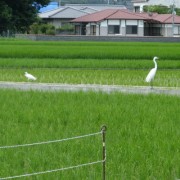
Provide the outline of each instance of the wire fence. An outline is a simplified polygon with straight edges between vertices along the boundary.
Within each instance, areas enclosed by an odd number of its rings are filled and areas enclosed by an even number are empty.
[[[88,166],[100,163],[104,163],[102,164],[105,165],[106,158],[106,154],[104,154],[102,160],[92,161],[94,162],[89,162],[82,164],[75,165],[63,168],[61,168],[49,170],[38,172],[31,173],[19,175],[17,175],[5,177],[0,178],[0,180],[12,179],[26,177],[30,176],[39,175],[43,174],[50,173],[54,172],[67,170],[81,167]],[[104,136],[105,128],[102,128],[100,132],[93,133],[79,136],[72,137],[70,138],[66,138],[62,139],[54,140],[39,142],[32,143],[26,144],[19,144],[15,145],[1,146],[0,147],[1,150],[5,149],[9,149],[23,147],[33,146],[46,144],[57,143],[65,141],[73,140],[77,139],[84,138],[92,136],[94,136],[102,134],[104,138]],[[103,151],[105,147],[105,142],[103,142]]]
[[[0,149],[7,149],[12,148],[25,147],[39,145],[54,143],[65,141],[77,139],[87,137],[96,135],[101,134],[103,133],[101,132],[96,132],[98,133],[94,133],[85,135],[79,136],[68,138],[56,140],[47,141],[43,142],[39,142],[28,144],[20,144],[16,145],[4,146],[0,146]]]

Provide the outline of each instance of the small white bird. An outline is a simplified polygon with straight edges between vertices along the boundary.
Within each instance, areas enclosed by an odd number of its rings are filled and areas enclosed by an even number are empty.
[[[150,70],[149,74],[147,76],[145,81],[151,84],[151,88],[153,88],[153,81],[156,74],[157,68],[157,64],[156,59],[158,59],[158,57],[154,57],[153,60],[153,61],[155,65],[155,67],[154,68]]]
[[[29,80],[33,80],[34,82],[37,78],[30,74],[26,72],[25,71],[25,77]]]

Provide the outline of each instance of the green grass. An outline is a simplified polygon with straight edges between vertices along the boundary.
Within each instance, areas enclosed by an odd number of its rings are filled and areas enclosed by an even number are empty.
[[[1,139],[0,146],[45,141],[56,139],[60,139],[95,132],[99,132],[102,124],[106,124],[108,128],[106,137],[107,153],[107,179],[162,179],[173,180],[180,177],[180,163],[179,148],[180,144],[179,137],[179,125],[180,127],[179,114],[180,98],[175,96],[155,95],[127,95],[119,93],[111,93],[111,94],[87,92],[73,92],[75,93],[61,92],[57,93],[28,91],[0,90],[0,104],[1,108],[0,119],[1,128],[0,133]],[[0,150],[0,173],[2,177],[59,168],[94,161],[101,159],[101,136],[96,136],[88,138],[55,144],[24,148],[12,149],[7,150],[3,149]],[[101,179],[102,165],[98,164],[87,167],[37,176],[37,179]]]

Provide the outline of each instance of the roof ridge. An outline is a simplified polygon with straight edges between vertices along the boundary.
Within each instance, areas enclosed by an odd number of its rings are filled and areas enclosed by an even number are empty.
[[[112,10],[115,10],[115,12],[113,12],[112,14],[106,17],[107,18],[113,15],[119,11],[119,9],[112,9]],[[111,9],[110,9],[111,10]]]
[[[71,6],[68,7],[70,8],[84,13],[91,14],[88,12],[86,12],[81,9],[76,8]]]
[[[64,9],[58,8],[54,9],[44,12],[38,14],[41,15],[51,13],[52,10],[52,14],[47,15],[47,17],[50,17],[58,13]],[[56,12],[53,12],[54,11]]]
[[[143,18],[145,18],[142,14],[141,16],[139,12],[139,14],[135,12],[131,11],[124,9],[126,10],[122,9],[123,10],[119,9],[119,11],[123,11],[125,13],[136,16]],[[149,18],[147,19],[151,19],[153,18]],[[146,14],[147,14],[147,13],[146,12]]]
[[[50,14],[52,15],[48,17],[50,17],[55,15],[58,14],[58,13],[63,11],[69,7],[65,7],[67,8],[63,8],[56,12],[52,14]]]
[[[68,7],[66,7],[55,13],[50,16],[53,16],[59,13],[60,12],[62,12],[66,10],[67,9],[73,9],[78,11],[81,12],[85,13],[86,15],[90,14],[90,13],[80,10],[76,8],[67,6]]]
[[[166,14],[170,16],[166,18],[163,22],[165,22],[172,17],[174,16],[171,14]]]

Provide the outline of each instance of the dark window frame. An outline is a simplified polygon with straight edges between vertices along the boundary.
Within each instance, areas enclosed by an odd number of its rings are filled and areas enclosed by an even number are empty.
[[[126,34],[137,35],[138,33],[138,26],[136,25],[126,25]]]
[[[108,25],[108,34],[120,34],[120,25]]]

